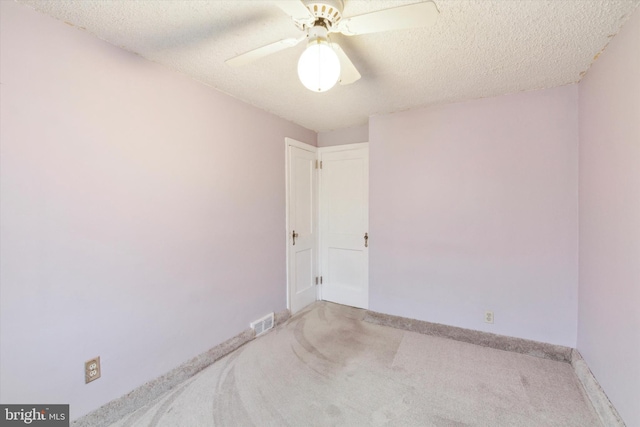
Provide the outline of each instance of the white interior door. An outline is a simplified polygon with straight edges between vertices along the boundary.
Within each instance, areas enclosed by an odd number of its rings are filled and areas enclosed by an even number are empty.
[[[287,229],[288,240],[287,244],[288,274],[288,298],[289,308],[292,314],[317,300],[316,276],[317,268],[317,173],[316,169],[317,151],[315,147],[292,140],[287,139],[287,198],[288,202]]]
[[[368,170],[369,160],[367,143],[345,146],[321,148],[319,157],[322,163],[320,175],[320,246],[322,283],[321,287],[322,299],[346,305],[368,309]]]

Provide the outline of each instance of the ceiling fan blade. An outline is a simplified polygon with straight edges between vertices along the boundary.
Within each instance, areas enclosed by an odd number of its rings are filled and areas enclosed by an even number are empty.
[[[338,57],[340,62],[340,76],[339,81],[341,85],[345,85],[353,83],[361,78],[360,74],[354,65],[348,57],[342,48],[336,43],[332,43],[332,46]]]
[[[242,66],[255,61],[269,55],[285,49],[295,46],[305,39],[306,35],[298,38],[287,38],[247,52],[229,59],[225,61],[227,65],[234,67]]]
[[[301,23],[305,23],[310,24],[315,21],[315,17],[300,0],[279,0],[274,2],[274,3],[295,21]]]
[[[432,1],[417,3],[373,12],[344,19],[331,31],[336,32],[340,32],[348,36],[402,29],[425,27],[433,24],[439,13],[436,6]]]

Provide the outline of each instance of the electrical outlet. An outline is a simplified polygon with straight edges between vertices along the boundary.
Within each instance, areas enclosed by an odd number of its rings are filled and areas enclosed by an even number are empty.
[[[85,383],[88,383],[97,379],[101,377],[100,361],[100,357],[97,357],[85,362]]]
[[[491,311],[485,311],[485,314],[484,319],[485,323],[489,323],[493,324],[494,322],[494,313]]]

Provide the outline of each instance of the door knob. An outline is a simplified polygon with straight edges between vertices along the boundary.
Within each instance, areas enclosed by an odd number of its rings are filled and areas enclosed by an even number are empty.
[[[293,241],[293,245],[295,245],[296,241],[297,236],[298,238],[298,233],[295,232],[295,230],[293,230],[292,235]]]

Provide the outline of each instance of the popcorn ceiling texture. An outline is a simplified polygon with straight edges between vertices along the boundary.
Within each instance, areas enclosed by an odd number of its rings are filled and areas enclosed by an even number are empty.
[[[594,0],[524,1],[486,0],[465,1],[435,0],[440,14],[434,27],[348,37],[337,35],[332,36],[345,50],[362,75],[362,79],[351,85],[337,86],[328,92],[320,94],[307,91],[297,79],[297,60],[304,48],[302,44],[240,68],[231,68],[223,62],[236,55],[275,41],[300,34],[288,16],[269,1],[127,1],[18,0],[46,14],[88,31],[106,41],[188,75],[205,84],[315,131],[325,131],[366,124],[369,116],[400,111],[432,104],[454,102],[577,83],[637,6],[640,0],[604,1]],[[417,1],[365,0],[345,0],[344,15],[348,17]]]

